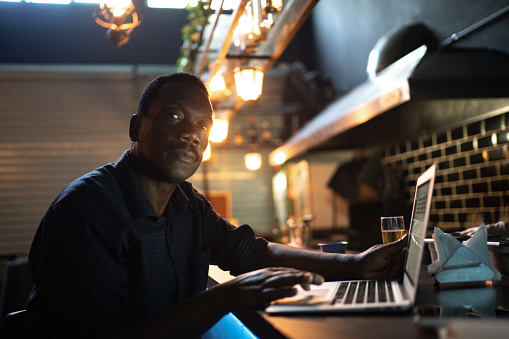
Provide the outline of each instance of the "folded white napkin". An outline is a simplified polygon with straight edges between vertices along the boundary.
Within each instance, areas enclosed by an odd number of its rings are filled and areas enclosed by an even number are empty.
[[[438,228],[435,228],[433,236],[435,247],[439,258],[428,266],[428,273],[436,274],[435,279],[441,283],[468,282],[494,280],[501,280],[500,272],[490,264],[487,243],[487,232],[485,226],[481,225],[474,235],[468,240],[462,243],[449,234],[446,234]]]

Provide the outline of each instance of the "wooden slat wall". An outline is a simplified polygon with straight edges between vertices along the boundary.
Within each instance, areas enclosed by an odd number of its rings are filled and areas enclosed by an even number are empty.
[[[61,190],[74,179],[108,162],[116,161],[129,146],[128,129],[130,117],[135,111],[140,93],[146,84],[154,75],[142,76],[129,72],[87,71],[83,69],[68,72],[0,69],[0,255],[12,254],[27,256],[33,236],[40,221],[51,202]]]
[[[212,192],[217,191],[227,191],[231,194],[233,223],[238,222],[238,225],[248,223],[254,230],[259,235],[270,233],[274,224],[274,212],[272,192],[272,177],[274,174],[272,167],[268,165],[268,156],[271,149],[264,149],[260,148],[255,150],[262,155],[262,167],[256,171],[249,171],[245,168],[244,159],[245,154],[252,151],[248,149],[222,149],[212,148],[212,158],[209,163],[208,172],[209,187]],[[204,175],[203,166],[188,180],[192,182],[194,187],[203,192],[204,192]]]

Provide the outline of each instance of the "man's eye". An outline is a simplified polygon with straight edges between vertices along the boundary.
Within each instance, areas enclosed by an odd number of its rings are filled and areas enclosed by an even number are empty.
[[[196,125],[197,127],[205,132],[209,132],[212,126],[212,124],[210,122],[206,121],[197,121]]]

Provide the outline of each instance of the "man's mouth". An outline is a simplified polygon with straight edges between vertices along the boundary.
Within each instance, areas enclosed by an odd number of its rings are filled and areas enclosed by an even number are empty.
[[[196,162],[198,157],[197,156],[194,152],[187,150],[177,150],[173,152],[172,152],[177,159],[186,163],[192,163]]]

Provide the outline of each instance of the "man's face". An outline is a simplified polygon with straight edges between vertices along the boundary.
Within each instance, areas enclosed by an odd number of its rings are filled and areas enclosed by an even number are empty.
[[[147,116],[141,118],[138,130],[138,139],[134,150],[142,171],[142,175],[152,180],[176,184],[186,180],[195,173],[201,162],[203,154],[207,146],[209,134],[212,124],[212,110],[209,99],[203,89],[194,84],[175,82],[170,82],[162,86],[157,95],[158,99],[151,107]]]

